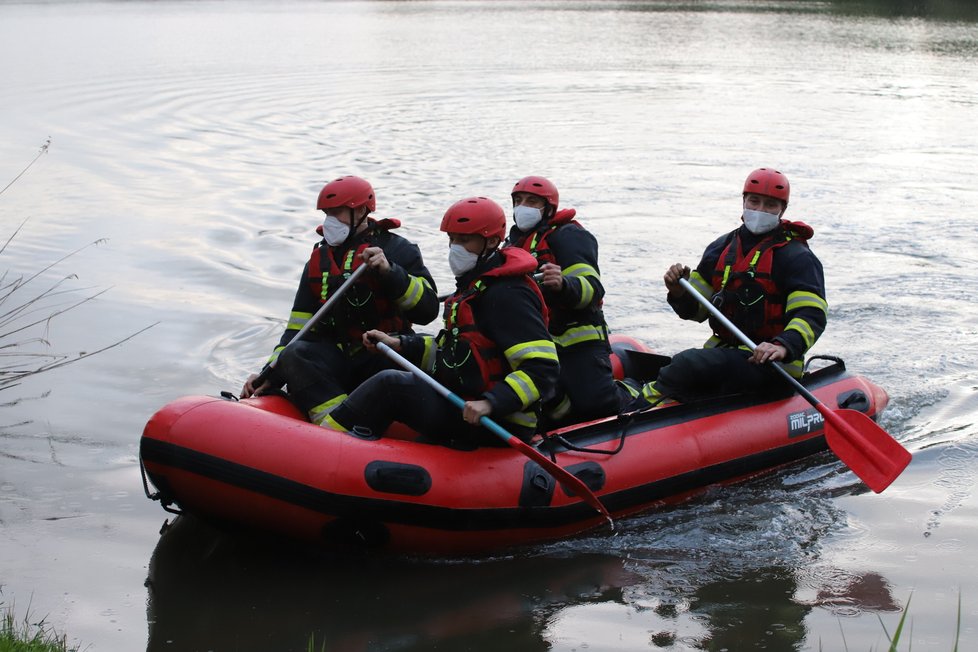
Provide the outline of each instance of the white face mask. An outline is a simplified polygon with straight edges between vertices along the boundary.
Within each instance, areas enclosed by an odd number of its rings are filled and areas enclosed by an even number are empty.
[[[541,209],[523,205],[514,206],[514,220],[516,225],[519,230],[525,232],[534,228],[542,220],[542,213]]]
[[[474,268],[479,259],[479,254],[470,252],[463,246],[459,244],[451,244],[449,254],[449,264],[452,272],[457,278]]]
[[[743,220],[746,227],[749,231],[755,234],[764,234],[774,229],[780,223],[780,216],[762,211],[748,209],[744,209],[743,214]]]
[[[324,220],[323,227],[323,236],[329,246],[336,246],[341,244],[350,236],[350,226],[342,222],[337,218],[333,216],[327,215]]]

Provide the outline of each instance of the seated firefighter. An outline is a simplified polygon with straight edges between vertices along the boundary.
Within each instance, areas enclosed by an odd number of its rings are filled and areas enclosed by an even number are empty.
[[[602,305],[605,292],[598,265],[598,243],[595,237],[575,219],[576,209],[559,209],[558,188],[548,179],[538,176],[528,176],[518,181],[512,191],[514,223],[507,242],[529,252],[537,261],[542,292],[550,312],[549,329],[557,348],[561,370],[557,395],[547,406],[545,414],[550,425],[601,418],[615,414],[634,397],[626,387],[615,382],[610,361],[611,350]]]
[[[377,208],[374,190],[366,180],[355,176],[344,176],[325,184],[318,197],[317,208],[325,213],[322,229],[323,240],[316,244],[302,272],[288,323],[263,372],[249,377],[240,393],[243,399],[286,383],[291,400],[317,424],[357,386],[378,371],[392,366],[386,359],[370,354],[362,345],[362,334],[368,330],[379,329],[395,333],[412,333],[412,323],[428,323],[438,315],[438,301],[434,283],[415,244],[391,232],[401,224],[393,219],[375,220],[368,216]],[[341,296],[335,306],[314,325],[302,341],[292,341],[325,302],[334,295],[361,266],[369,268]]]
[[[394,420],[405,423],[432,441],[467,447],[501,443],[479,424],[482,416],[490,417],[525,442],[536,433],[540,403],[553,394],[559,372],[556,350],[546,327],[546,307],[537,284],[528,276],[536,270],[536,261],[525,250],[499,247],[505,235],[506,219],[502,207],[485,197],[473,197],[456,202],[446,211],[440,227],[449,237],[449,262],[456,279],[456,291],[444,301],[444,327],[438,335],[393,335],[377,330],[364,334],[364,345],[371,349],[381,341],[429,373],[443,385],[466,401],[461,411],[422,379],[407,371],[389,370],[380,372],[351,393],[329,416],[324,424],[342,430],[382,434]]]
[[[807,244],[814,230],[804,222],[793,222],[782,219],[788,204],[790,188],[786,176],[775,170],[763,167],[750,173],[743,188],[741,226],[708,245],[695,271],[677,262],[663,274],[669,303],[682,319],[704,321],[710,314],[678,281],[686,277],[701,295],[710,299],[732,323],[758,345],[753,352],[715,318],[709,317],[713,333],[702,348],[682,351],[660,370],[657,379],[642,388],[642,395],[631,407],[638,408],[674,400],[685,401],[744,390],[766,390],[784,383],[768,362],[778,363],[795,378],[802,377],[804,356],[822,333],[827,323],[827,305],[822,264]]]

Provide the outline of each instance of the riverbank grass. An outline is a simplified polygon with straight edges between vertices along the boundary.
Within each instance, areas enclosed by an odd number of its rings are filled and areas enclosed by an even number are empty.
[[[68,646],[65,636],[57,634],[50,625],[43,619],[37,622],[32,623],[28,613],[22,621],[18,621],[14,613],[13,607],[0,604],[0,610],[3,614],[0,618],[0,652],[77,652],[79,648]]]

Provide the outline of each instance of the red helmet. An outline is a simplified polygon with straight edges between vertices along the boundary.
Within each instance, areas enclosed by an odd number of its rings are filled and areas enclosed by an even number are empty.
[[[369,212],[373,212],[376,207],[374,191],[370,183],[359,177],[350,175],[338,178],[326,184],[320,192],[317,203],[317,210],[323,210],[343,206],[353,209],[366,205]]]
[[[477,234],[487,238],[494,236],[504,239],[506,234],[506,217],[502,208],[493,200],[483,197],[472,197],[455,202],[445,213],[441,223],[440,230],[447,233]]]
[[[534,194],[542,197],[555,209],[558,207],[559,197],[558,189],[552,182],[545,178],[540,176],[527,176],[516,183],[511,194],[519,192],[525,192]]]
[[[787,206],[790,192],[789,182],[785,175],[776,170],[765,168],[760,168],[750,173],[745,182],[743,194],[752,193],[773,197],[782,200]]]

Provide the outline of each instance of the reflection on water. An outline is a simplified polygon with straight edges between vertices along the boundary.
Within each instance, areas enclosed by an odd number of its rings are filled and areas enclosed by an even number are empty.
[[[217,532],[190,517],[179,517],[160,539],[150,564],[148,585],[149,650],[189,649],[306,650],[310,637],[326,642],[327,649],[336,651],[461,649],[486,650],[549,650],[540,630],[553,614],[569,604],[621,602],[622,588],[641,579],[627,571],[621,558],[605,555],[576,555],[560,557],[515,557],[474,562],[442,563],[384,558],[326,557],[279,542],[265,542]]]
[[[845,16],[879,16],[891,18],[920,18],[971,21],[978,20],[978,6],[968,0],[831,0],[827,3],[832,12]]]
[[[469,650],[682,649],[735,650],[747,644],[773,650],[794,650],[806,639],[805,617],[816,604],[883,612],[897,609],[886,580],[872,573],[821,588],[812,603],[796,599],[799,589],[795,571],[789,566],[731,568],[700,583],[685,569],[686,586],[670,586],[660,578],[677,575],[668,566],[673,563],[601,553],[570,552],[442,562],[365,556],[336,557],[243,533],[223,532],[183,515],[163,532],[149,565],[147,614],[150,649],[306,650],[310,640],[325,642],[330,651],[465,649]]]

